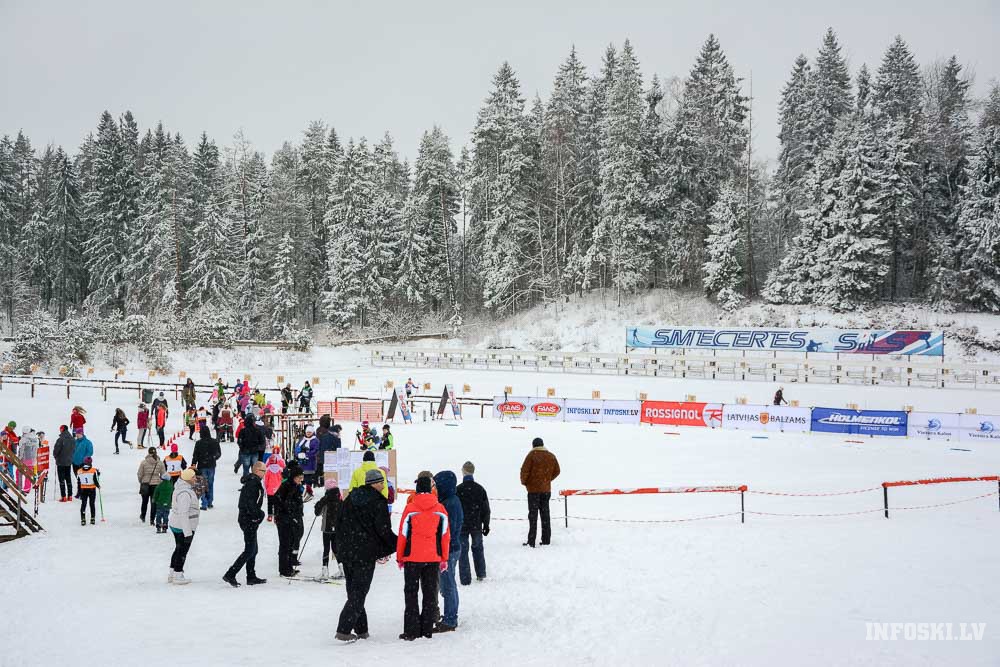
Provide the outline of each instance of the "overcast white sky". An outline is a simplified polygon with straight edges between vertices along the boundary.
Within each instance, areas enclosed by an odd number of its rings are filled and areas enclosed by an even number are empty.
[[[443,0],[412,0],[408,2],[187,2],[0,0],[1,86],[0,135],[24,130],[38,148],[51,141],[74,150],[105,108],[117,115],[130,108],[144,129],[159,120],[192,144],[203,130],[223,146],[241,126],[255,144],[269,155],[287,138],[298,142],[309,120],[321,119],[335,126],[342,138],[365,135],[373,140],[390,130],[402,154],[413,160],[421,132],[437,123],[450,135],[455,153],[468,137],[495,70],[508,59],[519,76],[526,98],[548,94],[554,74],[574,43],[590,70],[597,71],[605,45],[629,38],[634,45],[647,83],[654,72],[663,77],[686,75],[708,33],[715,32],[739,76],[753,72],[755,140],[761,156],[773,157],[777,147],[775,117],[778,97],[797,53],[815,54],[826,26],[836,29],[854,72],[864,61],[874,71],[894,34],[902,34],[922,64],[955,54],[976,72],[978,95],[1000,72],[1000,0],[878,2],[874,0],[699,2],[504,1],[492,4]]]

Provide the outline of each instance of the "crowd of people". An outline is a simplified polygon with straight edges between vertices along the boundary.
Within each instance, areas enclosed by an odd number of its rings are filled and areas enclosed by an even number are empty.
[[[459,623],[459,586],[487,579],[484,537],[489,536],[491,515],[488,493],[475,479],[475,465],[467,460],[462,467],[462,481],[450,470],[419,472],[401,514],[397,531],[392,530],[392,508],[396,492],[387,468],[377,466],[375,450],[394,448],[394,438],[388,423],[380,431],[365,421],[356,435],[358,447],[366,452],[343,491],[336,477],[322,475],[324,454],[342,448],[342,427],[325,415],[300,431],[289,463],[274,443],[273,410],[263,394],[241,382],[231,394],[221,380],[211,393],[211,410],[196,407],[194,384],[189,380],[181,396],[190,439],[198,435],[188,462],[174,442],[163,457],[151,443],[136,472],[140,498],[139,519],[174,537],[167,583],[186,585],[185,566],[198,529],[200,512],[213,509],[216,464],[222,457],[221,442],[237,442],[234,474],[242,470],[237,523],[243,535],[243,549],[221,578],[232,587],[240,587],[237,575],[245,570],[245,583],[252,586],[268,582],[257,574],[258,530],[265,521],[275,523],[278,536],[277,572],[283,577],[300,579],[300,545],[303,539],[305,506],[314,500],[316,487],[323,493],[313,506],[322,541],[322,568],[316,581],[343,578],[347,597],[339,618],[335,638],[346,643],[369,637],[365,604],[377,566],[393,556],[403,575],[404,611],[402,639],[408,641],[456,630]],[[95,524],[95,506],[102,508],[100,471],[94,464],[94,444],[85,436],[86,410],[76,405],[67,425],[62,425],[53,452],[58,475],[61,503],[79,499],[81,524]],[[560,473],[557,459],[536,437],[521,467],[520,480],[528,492],[529,528],[525,546],[535,547],[540,519],[542,545],[551,544],[549,505],[552,482]],[[166,449],[165,429],[170,407],[162,391],[149,407],[139,404],[137,446],[143,447],[148,429],[155,428],[162,449]],[[5,446],[26,457],[40,435],[27,427],[17,436],[15,422],[10,422],[0,435]],[[120,408],[112,419],[116,455],[122,444],[134,446],[126,437],[130,421]],[[313,394],[307,382],[298,396],[300,409],[308,407]],[[286,412],[296,398],[287,385],[282,391],[282,412]],[[331,556],[336,564],[336,572],[330,573]]]

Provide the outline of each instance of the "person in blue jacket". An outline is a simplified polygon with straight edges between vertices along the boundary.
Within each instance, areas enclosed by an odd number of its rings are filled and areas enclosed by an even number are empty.
[[[94,450],[92,442],[85,436],[82,428],[78,428],[74,430],[74,435],[76,440],[76,444],[73,455],[73,465],[75,475],[83,465],[85,459],[93,457]],[[77,492],[74,497],[79,498],[79,488],[77,488]]]
[[[460,499],[456,496],[457,478],[453,471],[442,471],[433,476],[439,501],[447,511],[451,535],[450,536],[449,557],[446,569],[440,573],[439,588],[444,599],[443,619],[433,627],[435,633],[454,631],[458,624],[459,596],[455,573],[460,555],[460,536],[464,518],[463,510]]]

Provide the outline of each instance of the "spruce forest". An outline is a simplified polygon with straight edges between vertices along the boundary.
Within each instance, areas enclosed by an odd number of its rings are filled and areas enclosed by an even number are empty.
[[[182,330],[209,341],[303,337],[318,324],[338,331],[459,324],[464,316],[502,316],[588,290],[605,289],[618,298],[656,286],[700,290],[729,310],[755,299],[847,310],[878,301],[919,301],[959,310],[1000,311],[1000,87],[994,84],[985,99],[973,99],[969,74],[956,58],[921,64],[900,37],[891,43],[878,64],[848,63],[832,29],[814,52],[792,62],[780,102],[780,152],[769,165],[754,156],[750,92],[715,37],[707,38],[685,78],[666,82],[644,75],[631,43],[608,47],[596,72],[588,71],[574,48],[558,69],[547,98],[526,99],[513,68],[501,64],[479,111],[471,137],[455,139],[436,126],[425,131],[413,164],[400,159],[389,133],[377,140],[341,137],[334,127],[318,120],[267,158],[240,132],[223,143],[205,135],[187,139],[158,123],[144,129],[128,110],[105,111],[78,147],[35,146],[21,133],[0,140],[0,318],[6,335],[118,327],[105,341]]]

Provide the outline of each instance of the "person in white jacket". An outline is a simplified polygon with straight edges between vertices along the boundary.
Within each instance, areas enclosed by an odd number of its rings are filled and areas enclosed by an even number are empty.
[[[188,467],[181,474],[175,483],[172,498],[172,503],[168,520],[168,525],[175,539],[175,547],[171,559],[168,583],[179,584],[186,584],[190,581],[185,578],[183,572],[185,561],[198,525],[200,509],[200,500],[191,483],[195,476],[195,471]]]
[[[36,463],[38,450],[40,443],[39,438],[33,428],[25,427],[22,431],[22,435],[18,449],[18,455],[27,468],[33,469]],[[24,493],[28,493],[32,488],[32,479],[24,476],[23,476],[18,469],[16,482]]]

